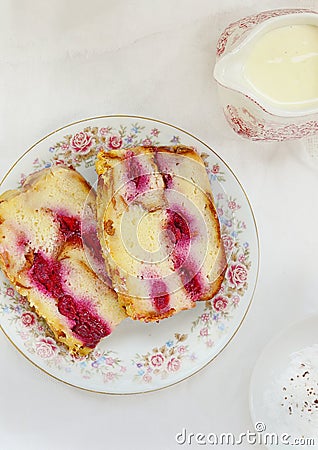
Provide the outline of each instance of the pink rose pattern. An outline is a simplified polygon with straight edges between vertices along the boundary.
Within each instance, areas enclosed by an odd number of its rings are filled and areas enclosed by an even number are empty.
[[[148,353],[144,355],[136,355],[136,359],[133,361],[137,369],[136,379],[144,382],[149,383],[156,377],[163,379],[174,373],[179,371],[181,368],[183,359],[189,357],[189,346],[184,344],[187,338],[187,335],[183,335],[176,333],[174,339],[167,341],[164,346],[160,347],[160,352],[158,348],[154,348],[151,353]]]
[[[24,312],[21,317],[21,321],[24,326],[28,328],[34,326],[36,322],[36,317],[34,313],[30,312]]]
[[[153,380],[152,379],[151,375],[147,374],[146,373],[143,377],[143,381],[147,382],[145,383],[149,383]]]
[[[51,359],[55,357],[58,354],[59,350],[55,340],[49,337],[45,338],[40,338],[35,344],[35,350],[37,355],[43,359]]]
[[[238,261],[242,263],[244,263],[245,259],[245,255],[244,254],[240,254],[238,257]]]
[[[152,355],[151,361],[152,365],[156,367],[160,366],[162,365],[164,361],[164,356],[163,358],[162,354],[157,354],[153,356]]]
[[[318,130],[318,121],[314,120],[305,120],[286,125],[282,125],[278,122],[267,122],[266,120],[252,116],[245,108],[238,108],[233,105],[228,104],[224,110],[225,118],[234,131],[240,135],[255,141],[269,141],[267,140],[279,141],[300,138],[317,134]]]
[[[6,293],[8,296],[13,297],[14,297],[15,292],[13,288],[9,287],[8,289],[7,287]]]
[[[207,327],[203,328],[200,330],[200,335],[203,336],[207,336],[209,333],[209,331]]]
[[[103,136],[105,136],[110,133],[111,129],[110,127],[101,127],[99,130],[100,134]]]
[[[308,12],[308,9],[300,9],[288,9],[270,10],[262,12],[258,14],[249,16],[232,23],[228,25],[221,35],[217,43],[217,57],[221,56],[226,50],[228,51],[232,50],[234,44],[240,39],[246,35],[246,33],[256,25],[261,23],[266,20],[271,18],[286,14],[298,14],[302,12]]]
[[[227,307],[228,303],[228,299],[225,297],[221,295],[218,295],[214,297],[213,302],[213,306],[216,311],[221,312],[219,311],[224,311]]]
[[[219,173],[220,169],[220,166],[218,164],[214,164],[212,167],[212,173],[215,174]]]
[[[60,159],[59,159],[55,161],[55,165],[65,165],[65,161],[64,161]]]
[[[21,305],[27,305],[28,303],[28,302],[27,298],[21,295],[20,295],[18,300]]]
[[[71,139],[70,144],[74,153],[84,155],[90,152],[90,148],[92,144],[92,135],[91,137],[88,133],[81,131],[83,132],[76,133]]]
[[[168,371],[173,372],[175,372],[179,370],[181,366],[181,363],[179,359],[173,357],[173,358],[170,359],[167,364]]]
[[[246,267],[244,264],[240,263],[234,263],[236,264],[231,264],[227,271],[226,277],[230,284],[235,288],[243,286],[247,281],[248,276],[248,272]]]
[[[108,141],[108,147],[111,149],[119,149],[122,145],[122,138],[121,140],[120,136],[114,135],[110,137]]]
[[[144,146],[152,146],[152,141],[148,138],[147,138],[143,140],[142,143]]]
[[[206,342],[207,347],[211,347],[209,348],[213,347],[214,343],[211,339],[208,339]]]
[[[113,381],[115,378],[115,374],[112,372],[107,372],[104,376],[104,381],[109,382],[109,381]]]
[[[224,246],[225,250],[227,253],[231,251],[233,251],[232,250],[234,246],[234,241],[232,237],[228,235],[222,235],[222,239]]]
[[[202,322],[208,322],[210,319],[210,314],[205,313],[203,314],[202,314],[201,318]]]
[[[114,359],[110,357],[106,357],[108,358],[105,358],[105,363],[108,365],[113,365],[115,361],[114,360]]]

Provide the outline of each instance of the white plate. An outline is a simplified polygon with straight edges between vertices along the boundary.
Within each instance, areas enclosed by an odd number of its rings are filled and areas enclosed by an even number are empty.
[[[216,301],[202,302],[195,308],[154,324],[139,323],[126,319],[109,338],[103,340],[87,359],[77,360],[70,357],[64,347],[56,343],[44,323],[31,314],[26,301],[14,291],[2,275],[0,283],[0,316],[2,329],[14,345],[34,364],[52,376],[71,385],[96,392],[121,394],[153,391],[176,383],[195,373],[216,357],[236,333],[248,310],[255,288],[258,271],[259,250],[256,226],[249,202],[237,178],[220,157],[204,143],[187,132],[163,122],[141,117],[120,115],[98,117],[74,123],[52,133],[38,142],[25,153],[10,170],[2,183],[2,191],[17,187],[25,175],[54,163],[64,162],[77,168],[93,186],[97,178],[94,168],[95,154],[101,148],[141,145],[171,145],[179,143],[195,147],[199,153],[205,153],[209,177],[217,206],[229,264],[225,280]]]
[[[258,430],[262,431],[263,439],[262,443],[267,444],[264,440],[266,434],[275,433],[278,438],[278,445],[271,445],[270,439],[267,443],[268,448],[286,449],[286,441],[291,445],[296,445],[295,440],[302,439],[301,448],[313,448],[312,442],[306,439],[313,439],[318,446],[318,337],[317,333],[318,325],[318,317],[314,316],[292,325],[282,332],[279,336],[272,340],[264,350],[256,364],[251,380],[250,391],[250,408],[252,419]]]

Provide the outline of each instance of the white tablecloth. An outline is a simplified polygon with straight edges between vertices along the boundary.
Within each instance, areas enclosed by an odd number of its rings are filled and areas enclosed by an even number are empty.
[[[27,362],[1,333],[0,338],[0,450],[169,449],[180,448],[174,436],[185,427],[190,432],[232,432],[237,434],[253,428],[248,409],[248,391],[251,372],[259,354],[270,338],[291,322],[318,311],[317,288],[318,218],[317,198],[318,188],[318,168],[311,164],[301,142],[277,143],[254,143],[241,139],[227,126],[217,99],[215,84],[212,77],[217,37],[229,22],[261,10],[288,6],[318,8],[318,1],[264,0],[260,1],[208,0],[55,0],[51,1],[1,0],[0,27],[0,173],[1,178],[13,162],[33,143],[54,129],[79,119],[106,114],[123,113],[154,117],[186,129],[212,146],[234,170],[246,190],[254,209],[261,241],[261,265],[259,281],[252,307],[243,325],[231,343],[214,362],[196,375],[178,385],[158,392],[136,396],[104,396],[77,390],[52,379]]]

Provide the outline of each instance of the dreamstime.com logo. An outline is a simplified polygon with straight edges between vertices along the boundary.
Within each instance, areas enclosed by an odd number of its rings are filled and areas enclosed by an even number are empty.
[[[185,428],[175,436],[176,441],[180,446],[203,445],[221,446],[238,445],[265,445],[278,446],[279,448],[283,448],[283,446],[301,446],[304,448],[315,447],[316,443],[315,438],[306,438],[304,437],[296,438],[287,433],[278,434],[266,432],[266,425],[262,422],[257,422],[255,425],[255,431],[248,430],[238,435],[226,432],[226,433],[217,434],[212,432],[208,434],[190,432]]]

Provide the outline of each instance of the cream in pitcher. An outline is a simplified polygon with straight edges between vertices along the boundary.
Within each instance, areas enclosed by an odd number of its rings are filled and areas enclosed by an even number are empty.
[[[306,137],[318,134],[318,16],[317,12],[300,9],[283,9],[262,12],[256,15],[247,17],[231,24],[224,30],[217,43],[217,59],[214,70],[214,77],[218,85],[218,89],[225,116],[232,129],[242,136],[255,140],[282,140]]]
[[[244,71],[244,76],[254,89],[270,101],[294,109],[302,109],[318,105],[318,26],[303,24],[280,27],[266,33],[257,40],[248,54]]]

